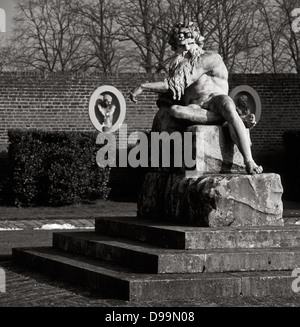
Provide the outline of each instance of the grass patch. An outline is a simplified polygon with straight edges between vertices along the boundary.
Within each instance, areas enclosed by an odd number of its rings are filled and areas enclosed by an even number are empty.
[[[29,219],[33,220],[46,219],[82,219],[95,218],[103,216],[135,216],[137,204],[132,202],[96,201],[94,203],[88,204],[78,204],[66,206],[56,207],[22,207],[0,206],[0,220],[13,220],[17,219],[24,220]]]

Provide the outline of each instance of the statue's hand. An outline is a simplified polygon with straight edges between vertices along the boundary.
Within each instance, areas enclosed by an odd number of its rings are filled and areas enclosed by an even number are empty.
[[[130,92],[129,95],[130,100],[135,103],[137,103],[137,100],[135,95],[133,94],[135,93]]]
[[[251,128],[255,127],[256,123],[256,119],[254,114],[250,113],[251,114],[243,115],[242,114],[241,118],[245,125],[245,127],[250,129]]]
[[[138,87],[136,88],[132,91],[129,93],[129,97],[132,102],[136,103],[138,102],[136,98],[138,94],[139,96],[140,92],[141,94],[143,90],[141,87]]]

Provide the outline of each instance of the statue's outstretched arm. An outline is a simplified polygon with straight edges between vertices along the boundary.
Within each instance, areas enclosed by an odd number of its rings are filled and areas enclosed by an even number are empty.
[[[133,101],[135,104],[137,101],[136,97],[140,94],[145,90],[153,92],[162,93],[166,93],[169,89],[169,85],[167,81],[167,80],[160,82],[156,82],[144,83],[137,87],[132,91],[130,92],[129,96],[132,102]]]

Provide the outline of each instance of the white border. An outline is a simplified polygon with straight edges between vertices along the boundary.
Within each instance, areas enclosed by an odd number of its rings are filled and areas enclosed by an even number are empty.
[[[261,101],[259,96],[257,92],[251,87],[247,85],[241,85],[236,87],[230,92],[229,96],[234,100],[235,97],[238,93],[243,92],[247,92],[253,97],[255,104],[255,113],[256,122],[259,122],[261,115]]]
[[[95,104],[101,94],[107,92],[113,93],[117,98],[119,102],[120,106],[120,112],[118,120],[115,123],[112,127],[109,132],[114,132],[119,129],[123,122],[125,118],[126,112],[126,102],[122,93],[116,88],[112,86],[108,85],[104,85],[97,88],[93,93],[90,98],[89,105],[89,116],[91,121],[94,126],[98,131],[103,132],[102,130],[102,126],[101,124],[97,118],[95,112]]]

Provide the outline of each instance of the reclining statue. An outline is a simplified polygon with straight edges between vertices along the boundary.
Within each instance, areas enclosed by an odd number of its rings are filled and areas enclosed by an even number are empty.
[[[246,168],[247,174],[262,174],[263,168],[254,162],[251,151],[251,144],[246,127],[251,128],[256,124],[254,115],[249,113],[245,115],[240,116],[233,100],[229,97],[228,92],[229,88],[228,81],[228,71],[220,55],[214,52],[203,50],[203,38],[194,23],[184,24],[181,23],[174,26],[170,36],[169,43],[175,52],[175,55],[170,62],[169,77],[160,82],[144,83],[134,89],[130,94],[130,98],[133,102],[137,102],[136,97],[145,90],[154,92],[161,93],[160,97],[157,104],[160,109],[154,118],[153,131],[175,131],[191,125],[204,124],[216,125],[226,123],[228,124],[231,136],[233,141],[237,146],[243,157]]]

